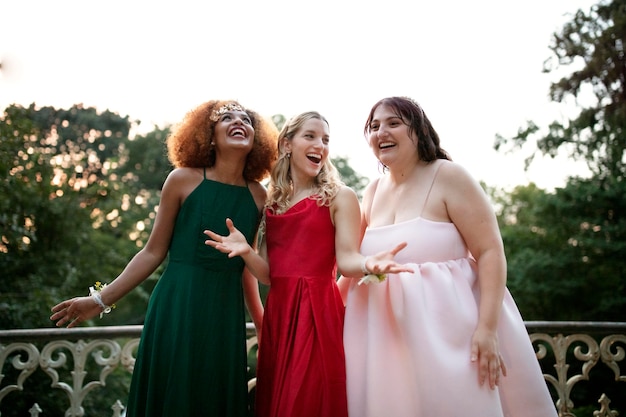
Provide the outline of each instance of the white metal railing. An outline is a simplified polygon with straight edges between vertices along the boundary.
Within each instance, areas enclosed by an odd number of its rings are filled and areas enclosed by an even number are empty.
[[[50,415],[43,411],[37,398],[53,394],[65,396],[69,402],[69,406],[65,412],[65,416],[81,416],[88,415],[83,406],[88,395],[96,395],[113,378],[119,378],[120,369],[129,381],[135,361],[135,353],[142,327],[143,326],[107,326],[67,329],[50,328],[38,329],[0,330],[0,416],[7,415],[7,410],[14,411],[20,395],[30,394],[34,399],[19,415],[30,413],[31,417]],[[593,409],[593,417],[616,417],[617,409],[611,409],[611,400],[626,399],[626,372],[620,368],[626,356],[626,322],[525,322],[543,370],[546,381],[555,401],[560,417],[578,417],[573,413],[582,406]],[[600,394],[593,404],[576,404],[574,399],[577,389],[586,383],[595,387]],[[45,372],[50,381],[49,392],[29,393],[28,380],[37,371]],[[250,365],[254,370],[256,339],[253,324],[247,323],[247,346]],[[110,406],[112,417],[119,417],[123,414],[125,398],[116,398]],[[595,380],[597,372],[610,375],[613,381]],[[248,392],[253,395],[256,379],[251,375],[248,385]],[[622,408],[619,415],[626,415]],[[110,376],[114,370],[119,374]]]

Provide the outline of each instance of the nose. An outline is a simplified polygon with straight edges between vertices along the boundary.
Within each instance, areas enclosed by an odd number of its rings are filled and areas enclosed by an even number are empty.
[[[374,133],[379,137],[383,137],[387,135],[386,127],[381,124],[378,128],[376,132]]]

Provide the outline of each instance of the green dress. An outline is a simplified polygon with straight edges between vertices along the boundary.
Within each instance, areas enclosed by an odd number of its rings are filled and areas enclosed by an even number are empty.
[[[127,417],[196,416],[240,417],[247,415],[247,365],[244,303],[241,279],[244,264],[241,257],[231,258],[204,243],[207,238],[202,231],[209,229],[223,235],[228,234],[224,220],[229,217],[251,243],[258,224],[259,212],[248,187],[228,185],[204,178],[203,182],[185,200],[178,215],[169,250],[169,261],[150,298],[131,383],[127,412]]]

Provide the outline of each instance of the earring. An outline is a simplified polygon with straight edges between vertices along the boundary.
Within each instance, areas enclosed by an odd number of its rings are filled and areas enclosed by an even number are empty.
[[[291,157],[291,152],[288,152],[286,155],[288,159]]]

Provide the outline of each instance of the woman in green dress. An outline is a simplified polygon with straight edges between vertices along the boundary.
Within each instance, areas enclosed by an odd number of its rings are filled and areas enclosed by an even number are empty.
[[[273,124],[234,101],[209,101],[188,113],[167,140],[169,158],[175,168],[168,176],[163,186],[155,223],[147,243],[135,256],[117,278],[103,288],[92,290],[90,296],[69,299],[53,307],[51,319],[59,326],[73,327],[104,312],[148,277],[168,256],[168,265],[151,295],[133,373],[127,411],[128,417],[199,416],[239,417],[247,415],[247,362],[245,340],[245,303],[258,330],[263,319],[257,282],[245,269],[241,257],[232,258],[204,244],[203,230],[210,229],[227,233],[224,218],[234,218],[250,243],[254,239],[267,192],[259,182],[267,176],[276,156],[277,129]]]

